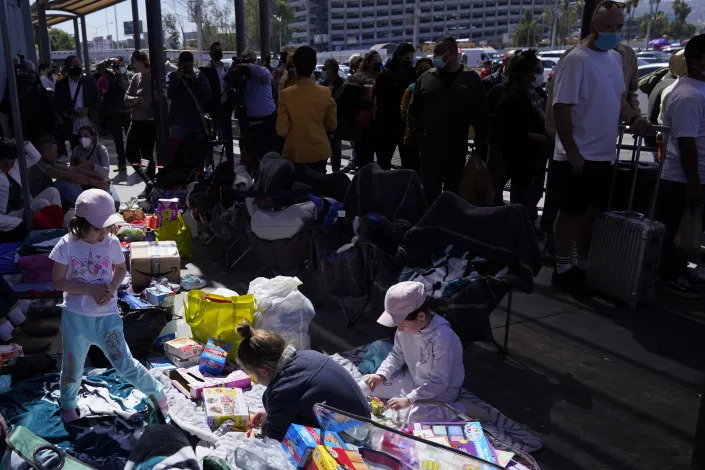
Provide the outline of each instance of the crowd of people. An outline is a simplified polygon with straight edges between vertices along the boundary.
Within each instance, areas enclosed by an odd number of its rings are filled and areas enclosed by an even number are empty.
[[[259,160],[272,150],[294,163],[325,174],[329,160],[333,171],[353,172],[374,161],[384,170],[391,169],[395,151],[401,156],[401,167],[418,172],[429,204],[443,191],[458,192],[469,152],[476,154],[486,165],[497,206],[502,204],[506,182],[511,181],[510,202],[522,205],[535,222],[547,178],[543,215],[537,233],[546,235],[548,255],[555,257],[554,285],[571,290],[581,285],[587,268],[594,216],[607,207],[619,123],[628,124],[635,134],[653,134],[650,120],[642,116],[637,99],[637,64],[634,51],[619,41],[625,17],[620,3],[607,0],[596,10],[587,39],[564,53],[546,90],[537,82],[543,67],[535,49],[508,51],[499,67],[485,62],[480,73],[460,63],[457,42],[448,37],[436,42],[432,58],[420,58],[413,44],[401,44],[386,62],[376,50],[349,58],[350,75],[343,79],[336,59],[325,60],[318,84],[313,77],[319,57],[311,46],[284,47],[277,68],[261,65],[255,52],[245,51],[228,66],[223,62],[223,46],[216,41],[209,47],[210,61],[196,69],[192,52],[182,51],[175,66],[167,62],[167,87],[170,157],[167,169],[203,169],[214,142],[223,144],[229,166],[234,162],[232,119],[238,119],[241,161],[256,178]],[[37,164],[30,168],[30,187],[32,209],[45,210],[48,204],[70,209],[83,189],[106,189],[120,204],[109,178],[110,155],[99,137],[109,134],[114,141],[118,172],[132,164],[146,183],[144,198],[160,176],[154,157],[156,133],[150,59],[144,51],[135,51],[128,60],[120,56],[98,64],[95,74],[87,73],[77,56],[68,56],[59,72],[50,64],[41,64],[37,73],[32,63],[23,61],[18,68],[22,125],[26,141],[37,149]],[[693,96],[699,89],[701,36],[693,38],[680,55],[682,79],[669,74],[657,89],[659,114],[649,110],[651,121],[672,128],[656,215],[668,229],[661,269],[662,283],[681,292],[697,289],[696,281],[672,250],[682,206],[702,203],[701,179],[705,158],[696,100],[678,99],[687,90]],[[21,210],[24,206],[13,142],[3,141],[0,157],[4,171],[0,178],[3,241],[22,237]],[[343,141],[352,144],[353,157],[344,169],[341,160]],[[0,108],[13,120],[6,95]],[[676,111],[688,112],[687,124]]]

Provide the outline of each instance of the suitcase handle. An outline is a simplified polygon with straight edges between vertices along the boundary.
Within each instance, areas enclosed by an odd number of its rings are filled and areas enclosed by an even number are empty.
[[[654,184],[654,188],[649,207],[648,214],[641,214],[650,219],[653,219],[660,181],[661,175],[666,158],[666,154],[670,132],[670,128],[663,126],[653,126],[654,132],[663,134],[662,145],[664,153],[658,164],[656,180]],[[627,208],[627,212],[631,212],[633,204],[635,190],[638,170],[643,141],[643,137],[636,137],[635,145],[632,147],[631,168],[632,175]],[[616,157],[613,166],[613,172],[608,201],[607,211],[611,209],[614,197],[620,153],[625,132],[630,132],[631,127],[626,125],[620,125],[618,141],[616,148]]]

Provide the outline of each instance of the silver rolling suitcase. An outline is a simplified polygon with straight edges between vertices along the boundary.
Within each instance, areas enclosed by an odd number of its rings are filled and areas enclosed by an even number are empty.
[[[648,213],[644,214],[631,211],[636,183],[637,170],[643,142],[643,138],[636,138],[632,153],[632,174],[627,211],[614,211],[608,210],[598,215],[594,223],[589,262],[586,277],[586,288],[626,302],[631,308],[635,308],[638,302],[653,300],[656,276],[661,254],[664,232],[664,225],[653,218],[659,183],[665,157],[669,132],[669,128],[654,126],[655,130],[663,135],[663,155],[659,164]],[[617,165],[615,169],[610,187],[609,205],[611,206],[614,193]],[[617,154],[618,160],[624,134],[629,129],[621,126]]]

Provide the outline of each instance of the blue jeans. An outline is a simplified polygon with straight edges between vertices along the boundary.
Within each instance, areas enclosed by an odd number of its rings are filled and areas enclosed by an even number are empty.
[[[63,358],[62,363],[60,386],[60,400],[61,408],[65,410],[75,409],[77,405],[77,397],[83,376],[85,359],[91,345],[95,345],[100,348],[120,375],[147,396],[154,396],[158,401],[165,396],[161,384],[152,376],[148,373],[147,369],[132,356],[124,338],[122,320],[118,314],[99,317],[91,317],[74,313],[64,310],[62,317]]]

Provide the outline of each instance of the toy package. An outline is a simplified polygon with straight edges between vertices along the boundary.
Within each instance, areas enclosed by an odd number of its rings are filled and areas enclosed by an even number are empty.
[[[360,454],[356,451],[326,447],[319,445],[314,450],[310,459],[303,469],[308,470],[369,470],[369,467],[364,463]]]
[[[249,420],[249,413],[242,390],[235,388],[225,388],[218,387],[205,389],[203,393],[204,407],[206,412],[208,425],[215,430],[223,423],[228,420],[233,420],[233,429],[247,432]]]
[[[165,352],[165,357],[177,368],[187,368],[198,365],[200,358],[199,356],[195,356],[185,359],[181,359],[175,356],[169,352]]]
[[[450,422],[446,423],[415,423],[412,431],[413,435],[466,452],[472,455],[492,463],[498,463],[495,455],[485,436],[480,423],[478,422]]]
[[[157,210],[156,212],[157,220],[156,224],[157,228],[161,227],[164,222],[168,222],[173,221],[177,219],[179,214],[179,198],[173,198],[171,199],[159,199],[157,203]]]
[[[151,357],[146,360],[147,368],[150,369],[158,369],[169,370],[177,368],[166,356],[157,356],[155,357]]]
[[[282,447],[295,467],[300,468],[304,468],[310,459],[313,452],[316,447],[322,444],[320,437],[320,429],[295,424],[291,424],[282,442]],[[350,449],[336,432],[326,432],[325,437],[325,446],[345,450]]]
[[[199,366],[199,370],[216,376],[222,374],[227,361],[227,357],[231,350],[232,344],[226,341],[210,338],[200,357]]]
[[[198,366],[194,366],[187,369],[183,368],[176,369],[169,371],[169,377],[176,388],[190,398],[195,399],[200,399],[203,395],[204,390],[211,388],[223,387],[244,389],[251,387],[251,379],[244,371],[237,370],[223,377],[215,377],[209,374],[200,372]]]

